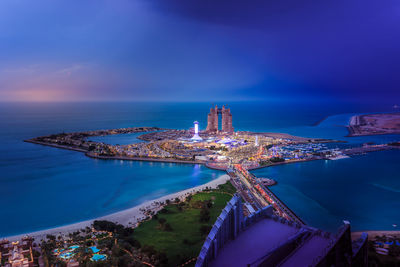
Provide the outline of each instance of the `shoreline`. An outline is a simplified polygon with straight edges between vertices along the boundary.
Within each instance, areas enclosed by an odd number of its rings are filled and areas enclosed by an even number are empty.
[[[373,125],[369,127],[372,127],[373,131],[371,133],[370,129],[365,129],[367,123],[364,118],[374,116],[387,116],[398,115],[400,112],[392,112],[388,113],[364,113],[351,116],[348,123],[346,127],[348,129],[348,133],[345,137],[358,137],[365,136],[388,135],[400,135],[400,129],[392,129],[382,128],[382,126]],[[379,118],[384,121],[388,118]]]
[[[163,158],[154,158],[138,157],[134,157],[114,156],[107,156],[93,155],[88,152],[84,154],[90,158],[96,159],[109,160],[119,160],[138,161],[159,162],[167,163],[171,163],[196,164],[201,164],[205,165],[203,161],[189,160],[183,160]]]
[[[156,205],[156,202],[163,202],[168,199],[183,198],[187,195],[201,191],[207,188],[217,188],[218,185],[226,183],[230,178],[227,173],[221,175],[217,178],[207,183],[163,196],[156,199],[150,200],[136,206],[127,209],[91,219],[79,222],[51,228],[20,234],[8,236],[0,237],[0,240],[5,239],[12,241],[17,241],[26,236],[33,237],[36,241],[40,241],[41,239],[45,239],[48,234],[54,235],[71,233],[86,227],[90,227],[95,220],[106,220],[118,223],[124,225],[124,226],[133,225],[147,217],[143,212],[143,209],[150,209],[156,212],[161,209],[164,205]]]
[[[140,161],[157,162],[172,163],[195,164],[201,164],[205,165],[206,164],[202,161],[190,160],[185,160],[162,158],[137,157],[112,156],[105,156],[95,155],[91,154],[88,150],[73,147],[64,145],[53,144],[34,140],[28,139],[30,140],[24,140],[24,142],[46,146],[73,151],[84,153],[84,155],[90,158],[96,159],[107,160],[117,160]]]
[[[362,233],[367,233],[369,239],[375,238],[375,236],[379,236],[386,235],[386,236],[391,235],[396,235],[400,236],[400,230],[368,230],[366,231],[359,231],[351,232],[351,237],[353,240],[357,239],[361,237]]]
[[[68,146],[55,144],[51,144],[44,142],[32,140],[24,140],[24,142],[32,143],[44,146],[48,146],[60,149],[64,149],[72,151],[81,152],[87,157],[94,159],[105,160],[119,160],[136,161],[155,162],[164,163],[187,164],[200,164],[210,169],[218,170],[223,171],[227,170],[223,168],[210,166],[206,161],[192,160],[184,160],[164,158],[156,158],[136,157],[114,156],[108,156],[92,155],[89,151],[82,149],[72,147]],[[249,168],[249,170],[254,170],[263,168],[272,167],[278,165],[294,163],[305,162],[309,161],[320,160],[324,158],[316,158],[314,159],[303,159],[287,162],[282,162],[272,163],[267,165],[254,167]],[[345,141],[333,140],[321,140],[321,143],[341,143]]]
[[[272,167],[280,165],[296,163],[307,162],[319,160],[323,160],[325,158],[314,158],[312,159],[301,159],[289,161],[279,162],[275,162],[267,165],[255,167],[248,168],[248,171],[258,170],[259,169],[265,168]]]

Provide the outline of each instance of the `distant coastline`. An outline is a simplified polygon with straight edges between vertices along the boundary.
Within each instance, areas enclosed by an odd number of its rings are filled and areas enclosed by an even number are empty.
[[[370,114],[356,115],[351,117],[348,124],[347,128],[350,133],[346,137],[365,136],[381,135],[392,134],[400,134],[400,111],[395,113],[386,113]]]

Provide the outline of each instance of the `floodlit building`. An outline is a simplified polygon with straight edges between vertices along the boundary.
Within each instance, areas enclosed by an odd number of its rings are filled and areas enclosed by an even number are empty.
[[[206,131],[214,133],[218,131],[218,108],[216,105],[215,108],[211,108],[207,118],[207,126]]]
[[[4,240],[0,241],[0,262],[4,263],[3,267],[30,267],[34,266],[34,263],[32,249],[32,245],[33,239],[28,237],[21,240],[22,241],[12,242],[7,241],[9,240]]]
[[[190,139],[196,141],[200,141],[204,140],[199,136],[199,125],[198,121],[195,121],[194,124],[194,134],[192,138]]]
[[[217,104],[214,108],[211,108],[207,118],[207,127],[206,131],[210,133],[215,133],[219,132],[218,125],[219,125],[218,120],[219,122],[219,114],[221,114],[221,131],[224,132],[229,133],[233,133],[234,129],[232,125],[232,115],[229,108],[225,108],[225,106],[222,106],[222,108],[218,108]]]

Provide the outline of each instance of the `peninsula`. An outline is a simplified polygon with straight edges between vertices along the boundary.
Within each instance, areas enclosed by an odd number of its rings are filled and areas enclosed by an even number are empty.
[[[335,157],[342,155],[340,151],[327,149],[323,143],[338,142],[334,140],[298,137],[282,133],[261,133],[242,131],[231,133],[222,132],[214,133],[203,131],[198,133],[200,139],[196,140],[192,138],[194,134],[192,130],[163,129],[155,127],[135,127],[127,128],[102,130],[81,132],[53,134],[25,140],[27,142],[82,152],[88,157],[100,159],[107,159],[130,160],[164,162],[204,164],[211,168],[225,170],[230,163],[240,163],[251,169],[267,166],[272,164]],[[125,145],[108,144],[91,140],[90,137],[112,135],[125,134],[144,133],[136,138],[143,141]]]
[[[284,133],[277,133],[242,131],[234,131],[232,124],[232,115],[229,108],[210,108],[206,130],[200,131],[198,121],[194,122],[193,128],[187,129],[167,129],[156,127],[136,127],[53,134],[25,140],[27,142],[82,152],[88,157],[100,159],[147,161],[178,163],[203,164],[211,169],[226,170],[233,164],[240,164],[245,168],[250,170],[274,165],[305,161],[325,159],[335,160],[345,158],[351,155],[396,148],[393,144],[376,145],[372,144],[366,144],[361,147],[355,147],[343,149],[327,147],[325,143],[342,142],[335,140],[299,137]],[[393,114],[381,114],[356,116],[352,117],[349,127],[352,136],[368,134],[400,133],[400,127],[398,121],[400,117],[400,113]],[[143,133],[138,136],[136,141],[126,145],[112,144],[91,140],[92,137],[99,136],[130,134],[133,133]],[[222,115],[222,129],[218,129],[219,115]]]
[[[348,127],[350,137],[355,136],[379,135],[386,134],[400,134],[400,112],[396,113],[385,113],[375,114],[359,115],[351,117]]]

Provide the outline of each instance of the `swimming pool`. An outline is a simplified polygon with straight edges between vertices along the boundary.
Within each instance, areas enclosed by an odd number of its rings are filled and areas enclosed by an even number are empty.
[[[59,257],[60,258],[64,259],[68,259],[72,258],[75,254],[76,253],[68,252],[64,252],[60,254]]]
[[[96,246],[93,246],[89,248],[91,249],[93,253],[96,253],[100,251]]]
[[[54,249],[53,252],[55,254],[57,254],[62,252],[66,249]]]
[[[105,260],[107,257],[106,255],[100,254],[94,254],[91,258],[92,262],[93,261]]]
[[[79,249],[79,245],[72,245],[74,246],[70,246],[69,249],[73,251],[77,249],[78,247]]]

